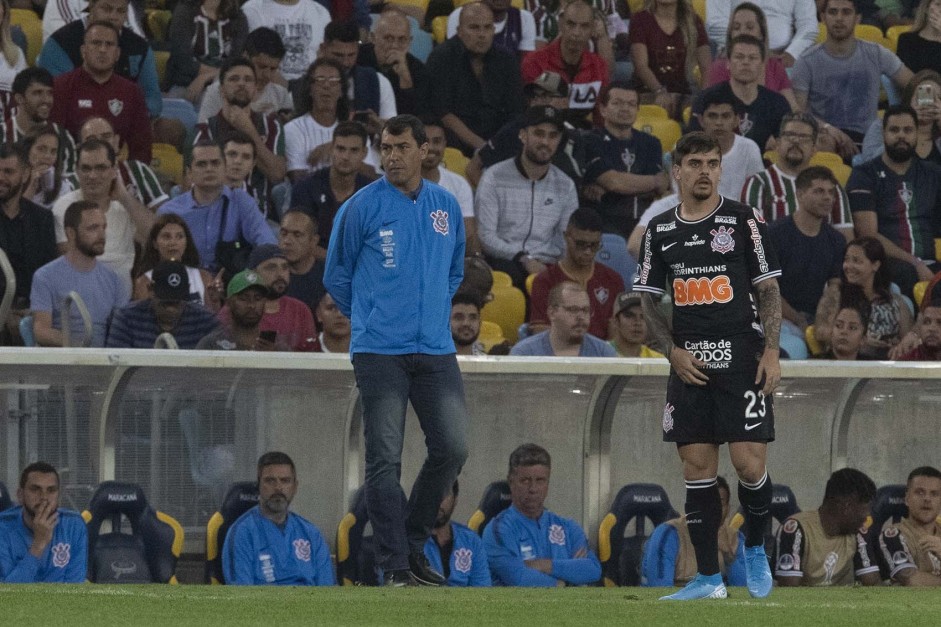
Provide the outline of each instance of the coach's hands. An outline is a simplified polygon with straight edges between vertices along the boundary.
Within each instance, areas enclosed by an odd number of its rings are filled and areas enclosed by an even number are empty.
[[[45,550],[52,540],[55,528],[58,522],[58,511],[52,504],[44,500],[38,506],[32,521],[33,541],[30,549],[30,553],[37,558],[41,557]]]
[[[530,560],[525,560],[524,565],[539,572],[550,575],[552,574],[552,559],[532,559]]]
[[[779,350],[773,349],[765,349],[759,362],[756,375],[755,384],[758,385],[764,378],[764,383],[762,391],[765,396],[770,396],[780,383],[781,375],[779,355]]]
[[[708,381],[708,377],[698,369],[706,364],[695,357],[687,350],[674,346],[670,353],[669,359],[670,363],[674,370],[683,382],[690,385],[705,386]]]

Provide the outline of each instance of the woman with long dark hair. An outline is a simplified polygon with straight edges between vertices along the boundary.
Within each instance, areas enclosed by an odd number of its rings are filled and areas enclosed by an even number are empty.
[[[854,240],[846,246],[841,279],[827,286],[818,306],[815,318],[814,335],[820,343],[830,345],[834,319],[840,309],[847,306],[863,308],[868,307],[870,312],[867,334],[860,352],[864,357],[874,359],[886,359],[890,350],[912,329],[913,322],[912,313],[905,299],[892,291],[886,252],[880,241],[874,237],[862,237]]]
[[[51,125],[45,125],[32,134],[20,140],[27,153],[31,172],[30,179],[22,195],[43,207],[50,209],[55,201],[64,194],[72,191],[73,187],[63,175],[63,156],[59,146],[61,138],[59,131]]]

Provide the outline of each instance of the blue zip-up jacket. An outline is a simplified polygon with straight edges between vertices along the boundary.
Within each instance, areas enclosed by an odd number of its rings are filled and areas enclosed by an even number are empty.
[[[226,535],[222,554],[223,572],[226,584],[235,585],[290,585],[329,586],[337,584],[329,550],[320,532],[313,524],[293,512],[289,512],[283,529],[262,515],[259,506],[255,506],[237,519]]]
[[[414,200],[400,191],[383,177],[358,191],[342,205],[335,219],[326,261],[324,284],[342,313],[350,318],[352,326],[351,353],[370,353],[397,355],[419,353],[437,355],[455,353],[449,322],[452,297],[462,281],[465,246],[463,219],[458,204],[452,193],[424,179]]]
[[[486,526],[483,537],[494,585],[534,587],[554,587],[561,581],[569,585],[586,585],[598,581],[601,576],[600,561],[590,549],[584,532],[576,522],[545,510],[538,520],[529,519],[512,505],[497,516]],[[526,567],[525,561],[533,559],[551,559],[553,565],[551,575]]]
[[[62,508],[58,509],[59,518],[51,541],[40,558],[35,557],[28,551],[33,542],[33,532],[23,523],[23,506],[18,506],[0,513],[0,583],[83,583],[87,578],[88,539],[86,525],[78,512]]]
[[[680,546],[678,532],[675,526],[663,522],[655,529],[646,543],[644,548],[641,571],[642,585],[648,587],[671,587],[675,585],[675,574],[677,558]],[[733,586],[746,586],[746,581],[744,559],[744,537],[743,533],[738,533],[738,543],[735,560],[727,568],[725,575],[726,584]]]
[[[453,540],[447,582],[448,586],[455,587],[491,587],[491,577],[488,565],[487,555],[480,537],[472,530],[466,526],[452,521],[451,526]],[[439,573],[444,573],[440,550],[433,535],[426,541],[424,552],[432,568]]]

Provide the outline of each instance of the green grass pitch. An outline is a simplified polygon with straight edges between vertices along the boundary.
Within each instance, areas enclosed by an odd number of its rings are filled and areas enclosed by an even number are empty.
[[[0,585],[0,611],[4,625],[230,625],[343,625],[476,626],[492,625],[523,626],[580,625],[701,627],[710,626],[824,626],[941,625],[941,592],[929,589],[880,588],[776,589],[767,600],[752,600],[743,588],[732,588],[728,600],[675,603],[657,601],[664,590],[635,588],[527,589],[438,589],[416,588],[389,590],[370,588],[239,588],[219,586],[114,586],[88,585]]]

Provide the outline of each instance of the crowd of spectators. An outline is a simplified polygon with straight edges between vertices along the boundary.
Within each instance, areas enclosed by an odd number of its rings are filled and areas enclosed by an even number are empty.
[[[663,117],[713,136],[722,149],[721,195],[751,203],[769,223],[784,271],[784,350],[790,358],[855,354],[859,359],[928,353],[915,301],[932,303],[938,262],[934,241],[941,228],[941,2],[708,0],[701,15],[690,0],[651,0],[632,14],[626,3],[586,0],[513,6],[503,0],[422,9],[393,2],[376,5],[308,0],[178,1],[160,6],[172,15],[165,33],[153,33],[152,7],[116,0],[60,2],[44,10],[42,42],[29,42],[0,6],[0,139],[12,168],[0,171],[0,244],[15,270],[15,298],[2,335],[3,344],[81,344],[82,321],[72,306],[68,337],[62,337],[63,296],[76,291],[92,317],[91,346],[121,346],[150,332],[125,326],[156,316],[160,330],[177,336],[180,321],[160,309],[152,273],[163,262],[181,263],[189,291],[185,301],[212,313],[232,335],[231,307],[230,281],[242,270],[255,271],[268,292],[255,346],[289,350],[343,350],[346,334],[322,282],[324,263],[338,207],[382,174],[376,141],[383,122],[399,114],[416,114],[426,125],[429,142],[421,176],[455,194],[464,220],[468,252],[508,275],[527,301],[518,354],[657,354],[631,321],[629,276],[596,258],[602,236],[637,259],[639,239],[651,217],[677,205],[670,150],[676,137],[662,130]],[[183,179],[172,181],[154,156],[154,145],[167,142],[184,154]],[[480,354],[491,348],[469,326],[465,310],[457,349]],[[833,344],[837,324],[867,329],[857,351]],[[429,50],[413,45],[439,14],[447,34]],[[486,319],[487,291],[454,303]],[[188,128],[163,106],[165,98],[193,109]],[[582,292],[588,297],[588,325],[583,334],[580,306]],[[27,43],[42,44],[34,64],[28,63]],[[113,317],[122,322],[122,337],[108,338]],[[132,302],[146,317],[118,315]],[[21,319],[32,323],[31,337],[21,338]],[[70,272],[81,279],[50,285]],[[67,272],[41,271],[52,262]],[[861,26],[881,28],[881,40]]]

